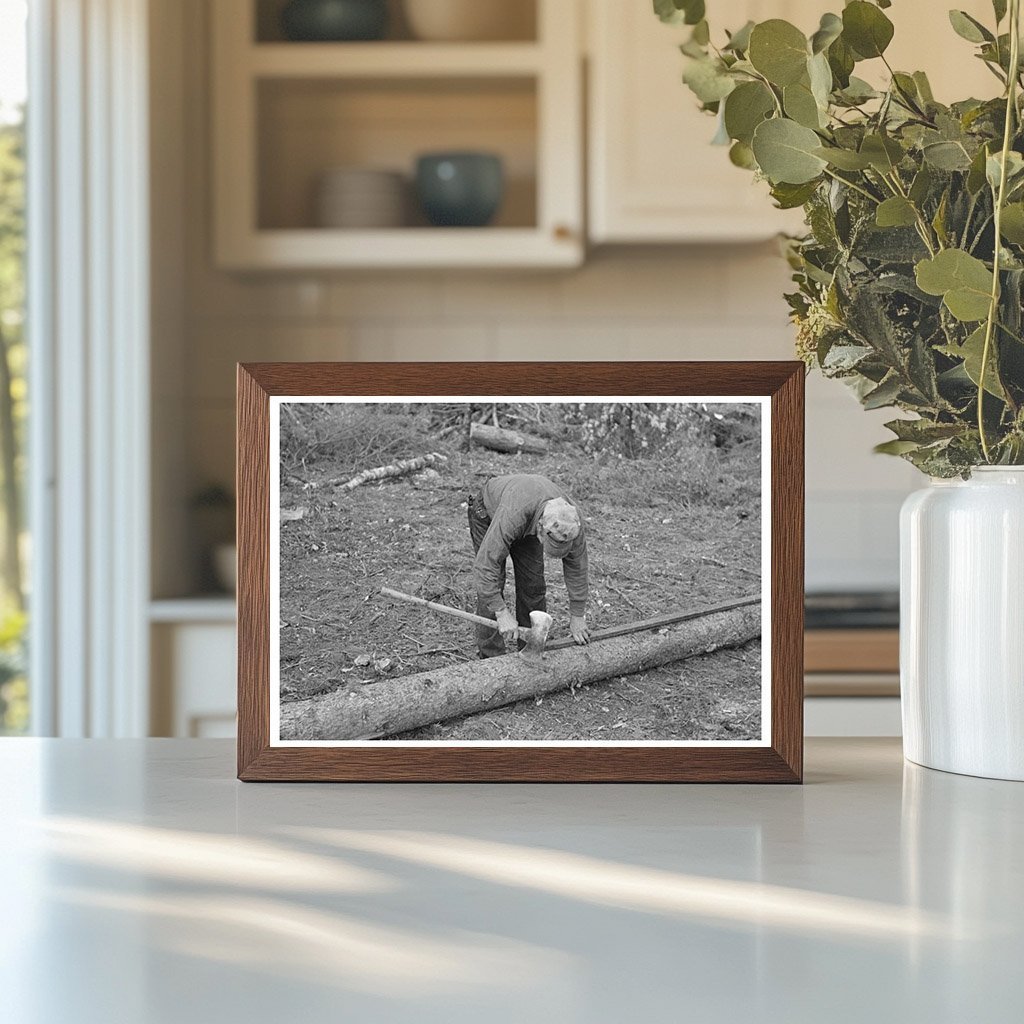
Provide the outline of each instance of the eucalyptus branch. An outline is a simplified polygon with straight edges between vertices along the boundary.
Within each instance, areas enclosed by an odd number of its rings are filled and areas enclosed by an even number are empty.
[[[973,253],[973,252],[981,240],[990,223],[993,221],[993,214],[987,214],[983,220],[981,225],[968,249],[969,252]]]
[[[855,183],[836,174],[826,167],[824,170],[825,175],[857,192],[867,198],[877,206],[881,201],[865,189]]]
[[[1006,97],[1006,109],[998,190],[995,196],[993,272],[989,311],[985,327],[985,334],[978,385],[978,418],[979,434],[983,453],[987,462],[991,463],[992,455],[984,419],[985,384],[992,351],[993,336],[998,317],[1000,288],[1002,225],[1002,216],[1006,198],[1009,155],[1012,145],[1014,124],[1017,114],[1017,90],[1019,81],[1020,55],[1019,21],[1021,0],[1010,0],[1009,10],[1010,60]]]
[[[936,255],[936,245],[940,251],[943,247],[937,236],[933,239],[931,227],[918,207],[909,197],[898,176],[898,172],[894,169],[890,176],[882,175],[883,179],[889,182],[899,197],[907,201],[914,213],[917,222],[916,226],[917,232],[931,255]]]

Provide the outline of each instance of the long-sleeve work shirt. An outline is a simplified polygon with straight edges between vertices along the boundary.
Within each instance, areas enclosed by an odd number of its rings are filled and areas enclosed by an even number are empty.
[[[500,590],[501,574],[512,545],[523,538],[537,534],[539,521],[546,501],[559,497],[568,500],[564,491],[546,477],[540,475],[517,474],[493,477],[482,487],[482,498],[491,523],[477,553],[474,565],[474,578],[478,594],[494,614],[505,607]],[[588,564],[585,531],[581,516],[580,530],[563,559],[563,572],[569,599],[570,614],[578,616],[585,614],[588,597]]]

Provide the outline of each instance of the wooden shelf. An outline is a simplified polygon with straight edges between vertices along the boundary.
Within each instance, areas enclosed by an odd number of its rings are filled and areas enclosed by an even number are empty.
[[[432,78],[461,77],[505,77],[534,76],[540,74],[544,65],[544,52],[536,43],[489,43],[439,44],[415,42],[379,43],[265,43],[251,45],[242,61],[255,78],[281,77],[302,79],[317,78],[401,78],[428,76]]]
[[[406,40],[357,43],[257,42],[256,15],[268,13],[250,0],[219,0],[211,6],[214,104],[211,121],[213,157],[213,241],[217,265],[232,270],[387,268],[554,268],[579,266],[584,258],[581,25],[578,5],[564,0],[538,0],[536,41],[441,44]],[[419,227],[420,211],[410,211],[408,228],[352,231],[317,228],[314,198],[322,173],[335,167],[364,167],[397,171],[410,176],[420,153],[445,150],[477,150],[497,153],[505,163],[506,195],[493,227],[468,230]]]
[[[410,228],[374,231],[352,231],[317,229],[259,231],[241,239],[237,248],[224,246],[221,251],[221,264],[227,268],[246,269],[258,266],[291,269],[314,269],[320,267],[357,268],[369,266],[396,268],[413,268],[431,265],[454,267],[571,267],[579,264],[578,241],[570,235],[562,239],[547,239],[531,228],[492,228],[458,229]]]

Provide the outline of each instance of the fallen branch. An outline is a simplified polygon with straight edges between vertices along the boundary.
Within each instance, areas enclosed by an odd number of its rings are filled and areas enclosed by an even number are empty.
[[[549,650],[539,667],[513,655],[455,665],[377,682],[355,689],[343,689],[307,700],[281,706],[281,740],[347,740],[385,737],[563,689],[579,687],[749,642],[761,634],[760,606],[754,603],[694,618],[670,630],[632,634],[565,650]]]
[[[448,457],[436,452],[415,458],[404,460],[388,465],[365,470],[350,479],[340,478],[330,480],[321,485],[326,488],[335,488],[348,491],[356,488],[368,482],[397,477],[421,470],[438,462],[446,462]],[[315,483],[309,487],[317,487]]]

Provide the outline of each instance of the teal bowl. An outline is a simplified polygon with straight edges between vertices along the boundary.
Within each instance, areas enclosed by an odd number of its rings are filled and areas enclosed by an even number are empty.
[[[388,21],[387,0],[290,0],[281,13],[281,25],[286,39],[294,41],[325,42],[348,41],[368,41],[381,39],[386,32]]]
[[[478,152],[448,152],[426,154],[418,158],[416,172],[416,190],[425,215],[432,225],[443,227],[482,227],[490,223],[498,212],[504,197],[505,187],[503,163],[498,155]]]

